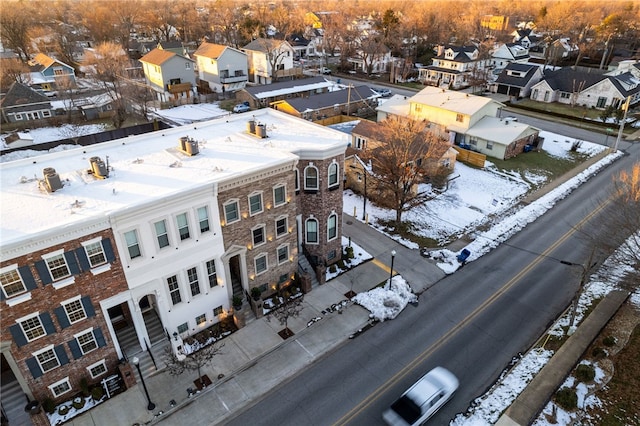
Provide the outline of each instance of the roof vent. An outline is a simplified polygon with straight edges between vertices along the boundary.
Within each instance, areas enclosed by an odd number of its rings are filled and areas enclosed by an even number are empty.
[[[90,173],[95,177],[99,179],[104,179],[108,178],[109,173],[108,169],[108,165],[99,157],[95,156],[90,158],[90,162],[91,168]]]
[[[55,191],[63,188],[61,180],[59,176],[56,172],[54,168],[48,167],[43,169],[43,173],[47,192],[55,192]]]
[[[181,151],[189,156],[194,156],[199,153],[198,142],[195,140],[186,136],[184,136],[179,139],[180,143],[179,148]]]
[[[261,138],[265,138],[267,137],[266,126],[265,124],[258,124],[256,127],[256,136],[260,137]]]
[[[249,120],[247,124],[247,129],[248,133],[253,134],[255,134],[255,121],[253,120]]]

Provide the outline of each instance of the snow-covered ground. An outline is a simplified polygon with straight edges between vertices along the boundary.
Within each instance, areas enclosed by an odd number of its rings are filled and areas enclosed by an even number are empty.
[[[545,177],[532,174],[523,179],[519,176],[499,172],[490,164],[483,170],[477,170],[456,162],[454,174],[458,176],[444,193],[438,195],[426,205],[405,214],[404,219],[420,225],[421,235],[440,241],[448,241],[481,224],[488,225],[489,230],[475,235],[474,241],[466,247],[472,252],[467,261],[473,261],[497,246],[545,212],[603,167],[623,154],[615,153],[607,156],[577,176],[525,207],[517,208],[518,201],[532,186],[544,183]],[[467,413],[458,415],[451,425],[458,426],[491,425],[547,361],[552,354],[545,350],[533,350],[513,362],[516,366],[503,374],[498,382],[484,395],[479,397]],[[398,315],[407,304],[415,300],[409,286],[401,276],[395,276],[391,285],[359,294],[355,300],[372,312],[371,316],[381,320],[391,319]],[[162,110],[156,113],[169,114],[172,121],[189,122],[202,120],[207,113],[213,114],[209,118],[229,113],[214,106],[208,113],[204,104]],[[586,290],[579,303],[578,319],[596,295],[601,296],[616,286],[617,274],[611,274],[607,280],[595,279],[585,286]],[[544,150],[553,156],[567,157],[575,140],[547,132],[540,132],[545,139]],[[363,201],[362,197],[350,191],[344,191],[344,211],[361,221]],[[447,273],[454,273],[459,266],[454,252],[444,249],[431,252],[431,256],[440,260],[438,265]],[[368,220],[372,226],[384,232],[378,221],[394,218],[394,212],[379,208],[368,202],[367,209]],[[35,130],[37,143],[60,139],[55,128]],[[591,156],[605,149],[600,145],[584,141],[578,151]],[[26,156],[40,155],[44,152],[28,151],[2,156],[2,161],[9,161]],[[356,245],[353,265],[366,260],[369,255]],[[331,126],[348,134],[357,122]],[[559,424],[570,424],[571,415],[557,415]],[[411,248],[418,248],[414,243],[392,236],[400,243]],[[547,426],[542,415],[536,422],[536,426]],[[569,320],[564,318],[558,321],[556,331]],[[631,299],[640,307],[640,295],[636,294]],[[431,190],[426,185],[420,190]]]

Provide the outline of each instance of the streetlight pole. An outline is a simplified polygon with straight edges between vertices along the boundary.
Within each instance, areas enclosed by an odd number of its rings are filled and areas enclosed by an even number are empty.
[[[560,260],[560,263],[571,266],[579,266],[582,270],[581,279],[572,301],[572,306],[570,319],[569,324],[569,328],[568,335],[572,334],[577,313],[577,307],[579,299],[590,272],[597,263],[598,262],[593,262],[594,252],[595,254],[595,248],[591,253],[587,261],[588,267],[582,264],[570,262],[564,260]]]
[[[150,399],[150,398],[142,372],[139,365],[139,360],[137,357],[133,357],[132,361],[133,363],[136,367],[138,371],[145,393],[148,403],[147,409],[150,411],[154,410],[156,406],[155,405]]]
[[[389,285],[389,289],[391,289],[391,283],[393,275],[393,271],[394,259],[397,251],[393,250],[391,252],[391,263],[390,272]]]
[[[364,185],[364,190],[363,209],[363,213],[362,220],[365,221],[366,219],[366,213],[367,193],[367,172],[363,165]]]

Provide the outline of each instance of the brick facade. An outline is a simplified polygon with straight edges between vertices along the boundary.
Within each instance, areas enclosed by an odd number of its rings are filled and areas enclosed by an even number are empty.
[[[296,199],[298,207],[298,213],[301,217],[302,235],[302,243],[307,254],[311,257],[310,261],[314,264],[327,266],[341,260],[342,211],[343,201],[344,153],[336,156],[321,160],[311,160],[301,159],[298,164],[300,184]],[[307,242],[305,232],[305,223],[312,218],[318,220],[318,244],[311,244]],[[310,166],[317,168],[319,180],[317,190],[305,189],[305,169]],[[333,214],[337,215],[336,226],[336,237],[328,241],[327,227],[329,218]],[[329,187],[329,166],[335,162],[338,167],[337,185]]]
[[[79,391],[80,380],[85,377],[89,383],[95,383],[117,370],[118,357],[108,330],[105,317],[100,307],[100,301],[128,289],[119,260],[114,255],[114,239],[109,229],[41,250],[1,262],[1,268],[17,265],[23,282],[31,281],[35,287],[24,293],[2,301],[2,342],[11,341],[10,354],[20,370],[14,374],[24,379],[34,399],[41,400],[48,398],[58,401],[67,399]],[[51,282],[51,276],[47,278],[42,256],[62,249],[72,276]],[[36,377],[32,372],[34,368],[39,368],[33,354],[53,344],[61,365]],[[84,251],[81,243],[90,240],[103,241],[107,263],[91,268],[80,251]],[[39,315],[47,334],[27,342],[17,320],[36,313]],[[86,317],[71,324],[60,303],[79,298]],[[92,327],[98,347],[82,355],[74,336]],[[71,390],[55,398],[48,386],[66,378],[70,381]],[[107,371],[93,379],[86,367],[104,360]],[[15,303],[16,299],[26,298],[23,302]],[[73,282],[66,285],[62,284],[71,278]]]

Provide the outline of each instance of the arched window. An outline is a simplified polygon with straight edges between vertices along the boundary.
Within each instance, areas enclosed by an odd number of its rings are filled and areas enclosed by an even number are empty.
[[[305,239],[306,243],[311,244],[318,244],[318,222],[315,218],[307,219],[305,226]]]
[[[338,163],[334,161],[329,165],[328,170],[328,187],[330,188],[335,187],[339,185],[339,178],[338,180],[339,170]]]
[[[330,241],[336,238],[337,238],[337,216],[334,212],[328,217],[327,228],[327,240]]]
[[[309,165],[304,170],[304,190],[318,190],[318,170],[315,166]]]

